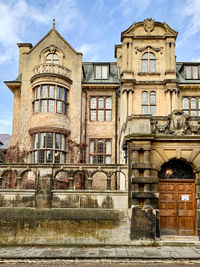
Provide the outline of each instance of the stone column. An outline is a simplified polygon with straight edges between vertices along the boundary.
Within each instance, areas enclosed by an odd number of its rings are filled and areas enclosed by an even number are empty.
[[[171,70],[175,71],[176,70],[175,55],[175,43],[171,43]]]
[[[172,94],[172,113],[176,108],[177,110],[177,93],[176,89],[173,89]]]
[[[122,114],[121,119],[122,117],[121,123],[121,127],[126,120],[127,118],[127,91],[125,90],[123,90],[122,95],[121,111],[121,116]]]
[[[166,95],[166,105],[167,107],[166,110],[168,116],[171,112],[171,108],[170,93],[170,89],[168,89],[165,91]]]
[[[133,113],[133,94],[132,90],[129,90],[128,97],[128,116],[131,116]]]
[[[169,47],[169,42],[166,42],[166,70],[170,70],[170,60]]]

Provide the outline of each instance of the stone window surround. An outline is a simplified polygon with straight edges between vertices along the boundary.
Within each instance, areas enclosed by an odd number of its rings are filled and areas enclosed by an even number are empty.
[[[68,103],[67,101],[68,97],[68,93],[69,89],[65,86],[53,83],[41,83],[33,86],[33,97],[34,99],[32,103],[33,105],[33,114],[35,114],[47,112],[51,112],[53,113],[67,115]],[[47,86],[47,93],[46,97],[42,97],[42,90],[43,86]],[[54,97],[51,97],[50,94],[50,88],[51,86],[54,87]],[[62,88],[62,94],[61,99],[58,95],[58,88]],[[37,94],[36,88],[40,87],[40,94],[38,98]],[[52,104],[53,102],[53,110],[50,110],[50,100]],[[36,109],[36,103],[38,103],[38,112]],[[46,111],[42,111],[42,107],[43,109],[45,105],[45,107]],[[46,104],[43,106],[41,105],[45,103],[41,101],[45,101]],[[59,106],[58,104],[59,102]]]
[[[89,163],[92,164],[111,164],[112,156],[112,139],[110,138],[93,138],[89,139]],[[109,142],[110,144],[110,153],[106,153],[106,142]],[[103,146],[102,147],[98,147],[98,143],[101,141],[103,142]],[[94,142],[94,148],[92,153],[91,151],[91,143]],[[106,160],[110,161],[108,162],[110,163],[106,163]],[[103,151],[99,151],[98,153],[98,149]]]
[[[152,116],[156,116],[156,92],[154,90],[148,91],[144,90],[143,92],[142,90],[141,97],[141,114],[151,114]],[[145,103],[143,100],[143,96],[145,92],[147,95],[147,100]],[[153,96],[155,96],[155,101],[152,101],[151,96],[155,95]],[[146,108],[147,110],[147,112],[142,111]],[[153,109],[155,109],[155,110],[153,113]]]
[[[183,96],[182,99],[182,109],[184,113],[190,116],[200,116],[200,96]],[[192,108],[192,100],[196,100],[196,107]],[[185,106],[184,108],[184,100],[188,101],[188,108]]]
[[[33,134],[33,141],[31,153],[32,155],[32,162],[40,164],[40,163],[45,164],[43,163],[50,164],[55,163],[59,164],[60,163],[64,164],[66,160],[66,135],[61,133],[48,131],[42,132],[38,131],[38,132]],[[50,157],[53,157],[51,161],[49,157],[49,161],[47,160],[48,154],[48,152]],[[44,137],[43,142],[42,140],[42,136]]]
[[[89,106],[90,110],[89,115],[90,113],[89,118],[90,122],[104,122],[102,121],[111,122],[112,120],[112,96],[98,95],[100,96],[90,96],[90,102]],[[99,107],[99,101],[97,100],[101,99],[102,97],[104,100],[103,108]],[[111,107],[109,108],[106,107],[106,101],[107,99],[111,99]],[[99,120],[99,112],[102,111],[103,111],[104,120]],[[91,101],[95,98],[96,100],[96,107],[92,107],[92,105]],[[96,112],[96,119],[94,120],[92,120],[92,112]],[[110,112],[110,117],[109,117],[108,113],[109,114]]]
[[[141,72],[139,73],[150,73],[157,74],[156,69],[156,56],[152,52],[148,50],[149,51],[145,51],[141,57]],[[145,61],[146,63],[146,68],[144,65]],[[153,62],[153,66],[152,64]]]

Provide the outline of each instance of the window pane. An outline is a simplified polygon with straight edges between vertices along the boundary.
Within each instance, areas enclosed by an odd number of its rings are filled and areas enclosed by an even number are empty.
[[[111,110],[106,110],[106,121],[111,121]]]
[[[96,108],[96,98],[91,98],[90,102],[91,106],[91,108]]]
[[[190,66],[186,66],[186,77],[187,79],[191,79],[191,67]]]
[[[63,104],[64,109],[63,114],[67,115],[65,114],[67,114],[67,106],[64,102]]]
[[[150,72],[156,72],[156,60],[150,60]]]
[[[150,113],[152,116],[156,116],[156,106],[150,106]]]
[[[90,153],[94,153],[94,141],[90,141]]]
[[[58,149],[61,149],[61,135],[60,134],[56,134],[56,143],[55,147]]]
[[[49,96],[47,94],[48,90],[48,86],[47,85],[43,85],[41,89],[42,91],[41,92],[42,98],[46,98]]]
[[[46,142],[46,133],[41,133],[40,136],[40,148],[45,148]]]
[[[66,145],[65,136],[63,135],[61,135],[62,139],[62,150],[65,150],[66,149]]]
[[[142,114],[148,114],[148,106],[142,106]]]
[[[49,87],[49,98],[55,98],[55,87],[51,85]]]
[[[47,112],[47,100],[42,100],[41,103],[41,112]]]
[[[57,87],[57,99],[62,99],[62,89],[64,88],[61,87]]]
[[[64,90],[64,100],[66,103],[67,99],[67,93],[66,89],[62,89]]]
[[[148,93],[144,91],[143,93],[142,91],[142,104],[145,105],[145,104],[148,105]]]
[[[65,162],[65,153],[61,153],[61,163],[64,164]]]
[[[193,66],[193,79],[198,79],[198,67],[197,66]]]
[[[111,164],[111,156],[105,156],[105,164]]]
[[[58,56],[55,52],[53,55],[53,63],[58,64],[58,60],[59,62],[58,57]]]
[[[38,134],[35,134],[34,137],[34,147],[35,149],[38,148]]]
[[[62,101],[57,101],[57,113],[62,113]]]
[[[149,53],[149,59],[155,59],[156,58],[154,54],[153,53]]]
[[[192,98],[191,101],[191,109],[196,109],[197,107],[196,99],[194,98]]]
[[[60,151],[55,151],[55,163],[60,163]]]
[[[91,121],[96,121],[96,110],[91,110],[90,113],[90,117]]]
[[[104,110],[98,110],[98,121],[104,121]]]
[[[34,151],[33,154],[33,163],[37,163],[38,161],[38,151]]]
[[[51,63],[52,53],[49,53],[46,58],[46,63]]]
[[[94,164],[95,162],[95,156],[91,155],[90,156],[90,164]]]
[[[146,54],[143,54],[142,59],[148,59],[148,53],[144,53]]]
[[[39,99],[40,97],[40,86],[36,87],[36,99]]]
[[[111,109],[112,107],[112,101],[110,97],[108,98],[106,98],[106,109]]]
[[[146,60],[142,59],[142,67],[141,65],[142,69],[141,71],[144,72],[148,72],[148,60]]]
[[[97,163],[103,163],[103,155],[97,155]]]
[[[195,110],[191,110],[191,114],[189,115],[193,116],[197,116],[197,111]]]
[[[47,146],[45,147],[49,148],[53,148],[53,133],[47,133]]]
[[[98,101],[98,108],[104,108],[104,98],[99,98]]]
[[[45,151],[43,150],[39,150],[38,153],[38,162],[40,163],[44,163],[44,159],[45,157],[44,154],[45,156]]]
[[[102,79],[107,79],[108,77],[108,66],[102,66]]]
[[[152,105],[156,104],[156,93],[154,92],[150,92],[150,105]]]
[[[101,66],[96,66],[95,71],[96,71],[95,76],[96,79],[101,79]]]
[[[189,99],[188,98],[184,98],[183,101],[183,109],[189,109]]]
[[[39,111],[39,101],[38,100],[34,102],[34,113],[38,113]]]
[[[112,141],[108,140],[106,142],[106,154],[111,154],[111,142]]]
[[[50,112],[54,112],[54,102],[56,101],[52,100],[49,100],[49,101],[48,105],[49,103],[48,108],[49,113]]]
[[[103,153],[103,149],[104,143],[102,140],[99,140],[97,144],[97,153]]]
[[[50,150],[46,152],[47,156],[46,154],[47,157],[46,162],[48,163],[52,163],[53,161],[53,152],[54,151]]]

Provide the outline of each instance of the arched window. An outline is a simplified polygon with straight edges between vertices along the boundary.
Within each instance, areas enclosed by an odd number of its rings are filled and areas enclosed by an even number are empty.
[[[200,116],[200,98],[198,97],[184,97],[182,101],[182,108],[184,112],[184,113],[190,116]]]
[[[51,63],[58,64],[59,63],[59,59],[57,54],[55,53],[49,53],[46,57],[46,63]]]
[[[156,72],[156,58],[154,54],[149,52],[147,52],[143,54],[141,60],[141,71],[144,72]]]
[[[112,153],[111,144],[111,139],[93,139],[90,141],[89,148],[89,160],[90,164],[96,164],[94,163],[101,164],[110,164],[111,162],[111,151]]]
[[[153,91],[151,91],[148,95],[148,92],[147,91],[143,91],[142,94],[142,114],[151,114],[152,116],[156,116],[156,93]]]

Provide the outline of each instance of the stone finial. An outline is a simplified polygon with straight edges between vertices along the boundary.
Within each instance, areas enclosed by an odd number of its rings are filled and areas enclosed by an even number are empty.
[[[55,29],[55,19],[53,19],[52,29]]]

